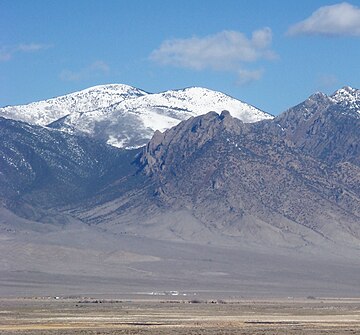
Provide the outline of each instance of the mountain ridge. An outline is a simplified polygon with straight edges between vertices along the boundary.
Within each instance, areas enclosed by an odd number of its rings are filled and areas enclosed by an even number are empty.
[[[119,84],[94,86],[85,90],[54,98],[25,105],[0,108],[0,115],[7,118],[21,120],[33,124],[52,127],[65,132],[93,137],[114,146],[129,148],[138,147],[146,144],[155,130],[163,131],[177,124],[181,121],[192,116],[203,114],[210,110],[220,112],[225,109],[229,110],[233,115],[242,119],[246,122],[255,122],[262,119],[270,119],[272,116],[246,103],[242,102],[223,93],[200,87],[191,87],[175,90],[170,90],[159,93],[149,93],[127,85]]]
[[[273,119],[246,124],[225,111],[193,116],[164,132],[156,131],[147,145],[139,149],[125,150],[106,145],[103,141],[0,117],[0,210],[0,282],[5,294],[54,294],[54,288],[59,289],[59,296],[65,293],[144,292],[171,290],[218,292],[226,289],[242,296],[351,296],[359,292],[360,226],[360,169],[358,158],[359,125],[357,115],[357,98],[337,102],[322,94],[314,94],[310,98]],[[59,275],[67,281],[59,286]]]
[[[358,138],[358,130],[360,127],[360,90],[354,89],[349,87],[345,87],[328,96],[322,93],[317,93],[311,96],[303,102],[289,109],[275,118],[275,122],[281,127],[284,136],[289,142],[296,146],[300,147],[305,151],[310,154],[327,161],[332,164],[345,160],[360,166],[360,148]]]
[[[106,107],[112,104],[123,100],[127,97],[140,96],[138,95],[147,94],[146,92],[131,86],[123,84],[107,84],[105,85],[98,85],[79,91],[43,100],[37,101],[22,105],[6,106],[0,109],[3,117],[14,119],[38,125],[45,126],[69,114],[75,109],[79,113],[93,110],[102,107]],[[49,116],[49,109],[53,113]],[[26,112],[34,115],[28,116]]]
[[[261,220],[271,222],[270,215],[274,210],[284,217],[321,233],[321,222],[331,221],[324,208],[330,213],[338,206],[339,213],[334,215],[346,216],[346,211],[355,215],[354,223],[359,221],[359,212],[356,208],[360,206],[359,199],[351,189],[356,189],[356,185],[345,186],[346,182],[336,175],[336,169],[321,161],[305,156],[298,148],[290,149],[282,139],[281,133],[272,133],[263,128],[261,133],[257,128],[255,137],[252,127],[260,128],[260,124],[243,124],[225,112],[220,115],[209,113],[204,116],[188,120],[163,134],[156,134],[144,151],[142,159],[146,171],[155,176],[161,186],[160,197],[167,203],[179,203],[179,194],[183,193],[184,206],[194,208],[205,222],[214,222],[228,219],[231,227],[234,219],[240,223],[249,214],[259,217],[259,213],[263,213]],[[339,187],[353,194],[353,206],[347,207],[347,199],[338,198],[334,203],[334,197]],[[218,209],[215,213],[212,207],[215,202]],[[277,176],[272,176],[271,169],[276,170]],[[249,190],[250,195],[242,190]],[[316,228],[316,220],[320,226]],[[348,209],[342,214],[343,208]],[[229,204],[221,205],[224,201]],[[201,124],[207,122],[206,126]]]

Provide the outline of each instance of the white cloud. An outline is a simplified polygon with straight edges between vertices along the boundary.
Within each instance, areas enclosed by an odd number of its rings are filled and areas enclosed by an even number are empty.
[[[110,72],[110,68],[109,65],[104,62],[100,60],[94,62],[88,66],[87,66],[83,68],[78,71],[73,71],[66,69],[61,72],[59,76],[61,80],[68,81],[78,81],[90,78],[96,76],[108,74]]]
[[[68,81],[76,81],[81,80],[81,73],[79,72],[75,72],[70,70],[64,69],[66,70],[62,70],[59,76],[61,80]]]
[[[33,43],[29,43],[31,44],[19,44],[16,48],[17,51],[26,52],[33,52],[50,48],[51,46],[49,45]]]
[[[89,69],[96,72],[108,73],[110,70],[110,69],[109,65],[104,62],[100,60],[101,61],[96,61],[89,66]]]
[[[238,72],[238,78],[237,82],[239,85],[243,85],[248,84],[254,81],[260,80],[264,72],[262,69],[255,70],[251,70],[241,69]]]
[[[217,71],[225,71],[239,73],[240,79],[246,77],[253,80],[261,78],[260,70],[250,71],[243,68],[245,63],[253,63],[260,60],[271,60],[277,57],[275,53],[270,48],[272,40],[272,33],[270,28],[264,28],[253,32],[251,38],[246,37],[243,33],[234,31],[223,31],[216,34],[203,37],[195,37],[184,39],[179,39],[167,40],[162,43],[159,48],[153,51],[150,56],[151,60],[163,65],[169,65],[197,70],[211,69]],[[248,82],[248,80],[239,80],[242,82]]]
[[[334,5],[321,7],[317,10],[308,18],[290,27],[288,31],[288,35],[297,35],[301,34],[314,35],[343,36],[343,35],[354,36],[360,36],[360,8],[345,2]]]
[[[51,47],[51,45],[42,44],[34,43],[30,43],[28,44],[21,44],[9,46],[4,46],[0,47],[0,61],[4,61],[3,62],[11,60],[15,54],[20,53],[27,53],[36,52],[42,50],[47,49]]]

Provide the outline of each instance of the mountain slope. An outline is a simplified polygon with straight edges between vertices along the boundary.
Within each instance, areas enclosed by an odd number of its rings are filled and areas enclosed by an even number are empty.
[[[139,164],[148,178],[146,183],[117,198],[108,197],[106,202],[98,203],[94,198],[90,206],[86,204],[74,210],[75,216],[89,223],[101,224],[111,230],[169,239],[177,238],[197,242],[254,244],[259,246],[295,248],[311,248],[322,245],[336,245],[339,249],[348,247],[357,248],[360,238],[360,170],[358,166],[342,162],[337,165],[329,165],[327,161],[312,156],[293,145],[288,145],[281,129],[275,121],[265,121],[254,124],[245,124],[224,111],[221,115],[211,112],[205,115],[187,120],[163,133],[157,131],[139,158]]]
[[[193,239],[204,242],[212,240],[222,243],[229,238],[248,242],[303,247],[320,241],[356,245],[360,235],[360,167],[346,159],[334,163],[303,146],[287,137],[277,118],[256,123],[245,123],[224,111],[220,115],[214,112],[197,117],[193,117],[162,133],[157,131],[139,156],[135,156],[139,151],[124,151],[104,145],[90,139],[15,121],[1,119],[1,135],[3,139],[1,185],[2,195],[15,209],[21,201],[37,208],[50,209],[90,224],[104,225],[108,228],[156,237]],[[334,141],[333,152],[349,152],[350,141]],[[310,113],[320,119],[328,114],[329,108],[319,109],[317,104],[312,106]],[[332,136],[335,128],[327,127],[312,136],[320,142],[324,136]],[[347,138],[356,138],[359,130],[349,125],[346,134]],[[302,120],[304,112],[301,108],[296,115]]]
[[[200,115],[212,110],[218,112],[229,110],[232,115],[241,119],[245,122],[254,122],[264,119],[273,118],[268,114],[261,111],[250,105],[230,97],[222,93],[203,88],[195,87],[182,90],[168,91],[157,94],[150,94],[130,86],[114,84],[110,85],[98,86],[57,98],[38,102],[27,105],[5,107],[0,109],[0,115],[12,119],[21,120],[33,124],[47,126],[71,133],[84,135],[101,140],[113,146],[129,148],[145,145],[151,137],[155,130],[163,131],[192,116]]]
[[[318,94],[273,120],[266,120],[255,123],[245,123],[223,111],[220,116],[215,111],[199,117],[193,117],[162,133],[157,131],[140,156],[134,157],[138,151],[124,152],[98,143],[85,137],[80,137],[49,129],[27,125],[19,122],[2,119],[2,135],[4,139],[2,151],[2,183],[3,197],[21,200],[33,205],[62,210],[59,206],[71,206],[71,211],[65,213],[85,222],[108,225],[119,228],[142,234],[144,229],[155,237],[159,232],[154,222],[167,221],[159,217],[169,215],[169,226],[163,225],[164,236],[171,236],[171,220],[183,226],[181,216],[174,218],[172,213],[182,213],[189,223],[179,233],[182,238],[191,238],[195,235],[202,240],[212,239],[214,233],[256,242],[268,239],[280,244],[302,246],[319,239],[342,242],[347,239],[356,243],[359,237],[360,174],[354,142],[358,137],[359,126],[353,113],[357,109],[343,99],[338,103],[333,97]],[[331,143],[328,156],[317,150],[324,143]],[[334,115],[350,119],[346,122],[333,122]],[[305,129],[309,125],[317,124],[318,130],[310,133]],[[59,191],[68,189],[72,190],[62,198]],[[343,153],[336,159],[332,158],[334,153]],[[344,129],[339,140],[339,125]],[[208,232],[200,236],[203,229]],[[312,238],[304,238],[308,233]],[[154,231],[147,231],[152,226]]]
[[[290,143],[311,155],[326,161],[330,164],[335,164],[341,162],[349,162],[360,166],[360,149],[359,140],[360,118],[360,91],[349,87],[344,87],[330,96],[320,93],[314,94],[302,103],[290,109],[284,113],[275,118],[275,122],[282,128],[284,135]]]
[[[81,91],[58,97],[25,105],[13,106],[4,107],[0,109],[0,115],[7,118],[26,122],[32,124],[45,126],[64,117],[73,113],[78,113],[80,114],[111,105],[122,101],[126,99],[130,99],[147,94],[146,92],[127,85],[119,84],[112,84],[108,85],[102,85],[91,87]]]
[[[245,124],[224,112],[220,116],[214,113],[188,120],[162,134],[157,132],[146,148],[141,159],[145,170],[156,182],[158,188],[157,195],[160,202],[171,207],[188,209],[206,225],[216,228],[226,234],[243,236],[248,240],[269,240],[270,244],[283,237],[285,244],[294,238],[290,244],[309,243],[306,238],[302,240],[307,232],[314,232],[325,239],[346,243],[352,240],[355,245],[360,237],[360,198],[357,190],[360,182],[360,169],[353,165],[341,170],[305,153],[298,149],[289,147],[284,141],[280,132],[267,126],[272,121],[255,124]],[[342,241],[343,236],[348,236]]]
[[[225,112],[193,117],[162,133],[158,130],[145,148],[134,150],[120,150],[88,138],[11,120],[0,119],[0,199],[0,290],[2,295],[82,295],[147,292],[176,290],[220,297],[331,296],[353,296],[359,293],[360,225],[360,168],[352,158],[349,139],[358,137],[359,129],[343,122],[343,140],[334,140],[327,156],[307,145],[308,140],[321,144],[323,138],[332,139],[337,129],[337,122],[318,122],[319,129],[307,139],[307,132],[296,132],[296,127],[304,125],[304,109],[300,108],[282,126],[278,119],[246,124]],[[327,120],[328,113],[339,113],[353,118],[353,105],[342,100],[341,107],[324,97],[305,105],[314,125],[319,120]],[[332,151],[344,154],[333,159]]]
[[[0,118],[0,136],[2,140],[0,148],[0,197],[7,206],[18,213],[22,213],[25,217],[33,219],[40,216],[35,211],[40,213],[42,209],[56,208],[60,206],[81,201],[94,194],[100,189],[120,177],[124,179],[132,170],[131,162],[134,154],[126,151],[117,149],[88,138],[76,136],[38,126],[31,125],[17,121]]]

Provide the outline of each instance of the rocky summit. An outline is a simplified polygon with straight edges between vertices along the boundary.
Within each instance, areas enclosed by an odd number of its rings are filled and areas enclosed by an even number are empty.
[[[316,93],[300,104],[279,115],[276,119],[276,121],[282,129],[287,139],[297,147],[314,156],[326,161],[330,164],[335,164],[339,162],[350,162],[359,166],[360,164],[360,148],[358,139],[358,135],[360,126],[360,91],[352,88],[346,87],[337,91],[332,96],[327,96],[321,93]]]
[[[218,292],[226,284],[229,290],[240,292],[268,292],[272,286],[274,295],[293,293],[303,295],[312,290],[320,294],[336,296],[358,292],[360,240],[359,91],[346,87],[329,96],[319,92],[275,118],[252,123],[244,122],[224,110],[191,117],[164,131],[156,131],[145,147],[129,150],[115,148],[95,139],[54,129],[1,118],[0,224],[2,241],[0,281],[9,286],[14,274],[25,273],[17,279],[26,286],[49,279],[50,284],[58,274],[64,277],[64,289],[68,292],[84,281],[88,283],[87,290],[94,290],[99,283],[111,291],[120,283],[124,291],[165,288],[208,290]]]
[[[143,164],[145,172],[153,178],[158,186],[157,195],[160,201],[172,207],[188,209],[208,227],[217,228],[220,232],[264,243],[273,243],[273,239],[278,239],[291,245],[297,235],[299,245],[307,245],[317,235],[330,241],[337,241],[339,236],[347,235],[346,244],[353,240],[356,246],[359,236],[359,167],[343,159],[336,165],[330,165],[327,160],[321,160],[315,153],[312,157],[301,147],[296,147],[296,144],[287,145],[288,139],[276,125],[276,120],[252,125],[244,124],[239,120],[232,118],[227,111],[220,114],[212,113],[186,121],[163,134],[157,133],[146,147],[140,160]],[[355,133],[347,135],[356,137]]]

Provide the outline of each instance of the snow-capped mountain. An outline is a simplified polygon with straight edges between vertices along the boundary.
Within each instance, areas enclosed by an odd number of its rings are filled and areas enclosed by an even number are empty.
[[[71,133],[82,134],[104,141],[113,146],[129,148],[142,146],[148,141],[156,130],[163,131],[176,125],[183,120],[212,111],[220,112],[227,109],[234,116],[245,122],[254,122],[274,117],[246,103],[240,101],[220,92],[198,87],[194,87],[178,90],[172,90],[155,94],[151,94],[130,86],[118,84],[91,87],[85,90],[60,97],[19,106],[12,106],[0,108],[0,116],[7,118],[24,121],[33,124],[47,126]]]
[[[330,97],[330,99],[344,107],[346,107],[353,111],[357,112],[357,116],[360,117],[360,90],[347,86],[344,87],[338,90],[333,94]]]
[[[90,138],[0,117],[0,282],[5,282],[4,295],[54,295],[54,287],[58,287],[60,274],[68,283],[69,295],[80,290],[97,291],[99,286],[106,292],[119,291],[119,283],[126,283],[122,292],[148,292],[154,288],[189,285],[189,291],[194,291],[194,279],[199,290],[225,287],[238,292],[241,281],[245,292],[264,292],[270,288],[279,288],[279,296],[288,296],[298,291],[303,296],[317,289],[320,295],[353,296],[359,292],[360,222],[360,152],[359,139],[360,119],[349,98],[342,99],[318,93],[273,119],[254,123],[244,123],[227,112],[211,112],[181,122],[176,126],[162,133],[156,132],[145,147],[133,150],[117,149]],[[120,121],[134,119],[134,128],[137,124],[136,113],[145,103],[140,103]],[[104,115],[118,112],[120,103],[104,110]],[[145,93],[132,99],[141,101],[156,97]],[[103,109],[85,113],[98,117]],[[53,123],[53,127],[64,125],[64,118]],[[86,285],[98,278],[94,289]],[[158,103],[158,111],[166,112]],[[347,89],[338,96],[349,93]]]
[[[127,85],[119,84],[111,84],[109,85],[102,85],[91,87],[81,91],[58,97],[31,103],[26,105],[12,106],[7,106],[0,109],[0,115],[6,118],[22,121],[32,124],[45,126],[61,118],[73,113],[82,113],[108,106],[115,103],[143,95],[148,93]]]
[[[301,103],[289,109],[275,118],[274,120],[280,128],[284,137],[305,152],[326,161],[329,165],[334,165],[342,161],[350,162],[360,167],[360,152],[359,139],[360,117],[360,90],[345,86],[329,96],[323,93],[315,93]]]

